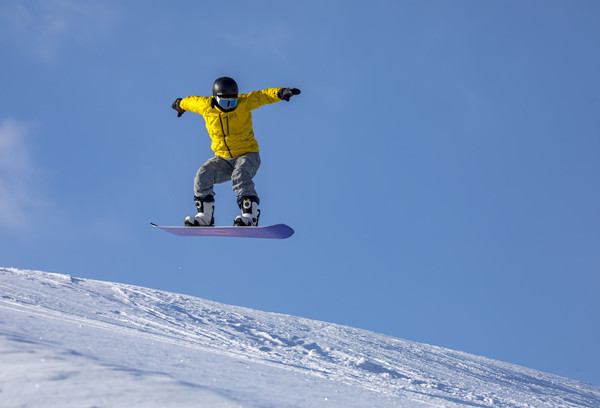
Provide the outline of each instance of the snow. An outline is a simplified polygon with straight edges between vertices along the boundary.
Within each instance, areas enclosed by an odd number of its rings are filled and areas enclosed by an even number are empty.
[[[0,267],[0,407],[417,407],[600,407],[600,387],[477,356],[334,324],[222,304],[179,294],[122,284],[75,278],[67,275]]]

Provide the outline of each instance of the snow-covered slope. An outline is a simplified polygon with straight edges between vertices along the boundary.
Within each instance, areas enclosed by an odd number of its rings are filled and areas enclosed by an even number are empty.
[[[0,267],[0,407],[459,407],[600,407],[600,388],[595,386],[505,363],[442,348],[407,341],[353,328],[290,316],[225,305],[192,297],[128,285],[75,278],[65,275]]]

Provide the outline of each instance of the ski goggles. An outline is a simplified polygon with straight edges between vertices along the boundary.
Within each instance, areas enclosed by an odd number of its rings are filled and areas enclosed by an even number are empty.
[[[236,97],[222,97],[216,96],[216,100],[220,107],[224,109],[231,109],[236,108],[238,100],[238,98]]]

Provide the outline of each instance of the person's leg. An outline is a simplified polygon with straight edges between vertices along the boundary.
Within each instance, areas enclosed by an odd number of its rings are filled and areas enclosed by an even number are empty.
[[[233,169],[233,165],[227,160],[218,156],[215,156],[204,163],[197,172],[194,183],[194,198],[197,211],[197,215],[185,217],[185,226],[210,226],[214,225],[214,190],[213,188],[215,183],[221,183],[230,180]]]
[[[227,160],[219,156],[215,156],[204,163],[197,172],[194,182],[194,197],[196,201],[206,201],[210,198],[214,199],[214,184],[222,183],[231,180],[234,165]]]
[[[235,158],[235,162],[233,171],[231,175],[232,187],[235,192],[238,199],[238,205],[244,197],[256,197],[258,200],[258,195],[255,189],[255,185],[252,178],[256,175],[261,163],[261,161],[259,153],[247,153],[239,157]]]
[[[236,158],[235,168],[232,174],[232,185],[237,197],[238,205],[242,211],[242,215],[235,218],[234,225],[243,226],[254,226],[258,225],[258,220],[260,212],[258,209],[259,199],[254,185],[253,178],[256,174],[261,163],[260,157],[259,153],[248,153],[244,155]]]

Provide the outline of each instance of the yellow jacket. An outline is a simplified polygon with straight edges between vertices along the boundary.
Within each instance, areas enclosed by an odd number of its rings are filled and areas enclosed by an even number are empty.
[[[274,103],[282,100],[276,95],[280,88],[267,88],[269,89],[254,91],[247,94],[239,94],[237,106],[234,110],[227,112],[220,110],[212,97],[190,96],[180,100],[180,106],[183,110],[195,112],[203,116],[205,120],[207,129],[212,141],[211,148],[216,155],[226,158],[234,158],[249,152],[259,152],[259,147],[253,132],[251,111],[264,105]]]

